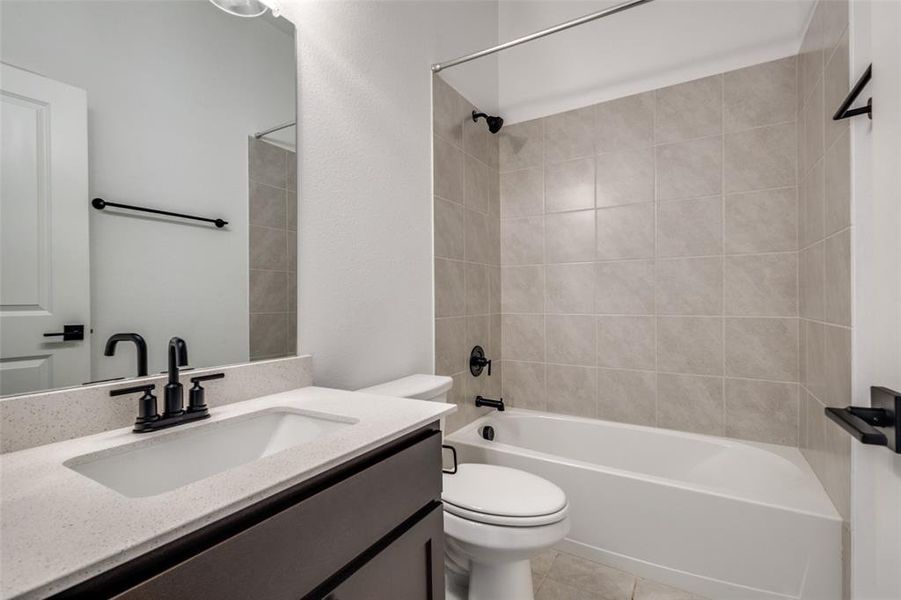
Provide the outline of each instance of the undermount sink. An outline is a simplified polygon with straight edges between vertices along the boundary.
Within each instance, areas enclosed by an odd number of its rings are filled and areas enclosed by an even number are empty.
[[[117,448],[77,457],[65,462],[65,466],[127,497],[147,497],[170,491],[240,465],[246,464],[311,441],[353,424],[356,420],[337,416],[285,409],[272,409],[244,416],[206,424]]]

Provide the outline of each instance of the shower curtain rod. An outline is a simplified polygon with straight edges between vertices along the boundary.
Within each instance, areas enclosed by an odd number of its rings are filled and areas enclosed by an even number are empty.
[[[273,127],[262,131],[257,132],[253,135],[255,139],[259,139],[268,134],[290,127],[295,126],[297,122],[293,121],[291,122],[287,122]]]
[[[586,23],[653,1],[654,0],[631,0],[603,10],[580,17],[490,48],[459,57],[445,62],[441,62],[431,65],[431,72],[437,73],[447,68],[459,65],[528,42]]]

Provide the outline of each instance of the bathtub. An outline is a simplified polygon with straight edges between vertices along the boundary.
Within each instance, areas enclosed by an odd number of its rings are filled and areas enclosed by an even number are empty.
[[[551,480],[564,490],[570,503],[572,530],[559,549],[714,599],[784,599],[827,600],[841,598],[841,519],[808,464],[795,448],[517,409],[487,415],[448,436],[446,442],[456,447],[460,462],[479,462],[519,468]],[[479,434],[485,426],[494,427],[495,439],[489,442]]]

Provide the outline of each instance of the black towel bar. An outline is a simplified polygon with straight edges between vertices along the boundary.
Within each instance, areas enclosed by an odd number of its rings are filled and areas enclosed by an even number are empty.
[[[218,218],[214,219],[162,210],[106,201],[101,198],[94,198],[91,203],[95,209],[102,210],[107,207],[111,207],[163,215],[186,219],[212,223],[218,228],[223,228],[229,222]]]
[[[872,98],[868,98],[866,106],[852,109],[850,107],[860,94],[863,89],[870,80],[872,76],[872,64],[869,65],[864,73],[854,86],[833,116],[833,120],[836,121],[848,118],[862,114],[866,114],[872,120]]]

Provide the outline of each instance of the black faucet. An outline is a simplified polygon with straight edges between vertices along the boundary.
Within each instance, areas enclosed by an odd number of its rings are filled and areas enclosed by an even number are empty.
[[[481,395],[478,395],[475,400],[475,406],[480,407],[488,407],[493,408],[499,411],[505,411],[505,407],[503,398],[496,400],[482,397]]]
[[[183,387],[179,380],[179,367],[188,365],[187,345],[182,338],[172,336],[168,345],[168,382],[164,389],[164,409],[163,418],[172,417],[183,414]]]
[[[104,352],[104,355],[109,357],[114,356],[117,344],[120,342],[131,342],[135,344],[137,356],[137,376],[146,376],[148,373],[147,348],[146,342],[142,336],[136,333],[116,333],[107,340]]]

